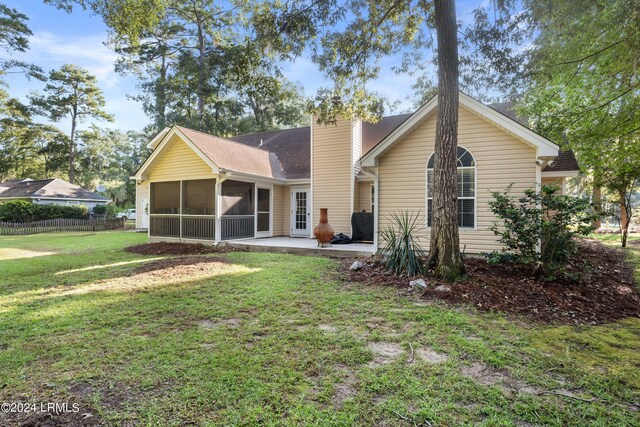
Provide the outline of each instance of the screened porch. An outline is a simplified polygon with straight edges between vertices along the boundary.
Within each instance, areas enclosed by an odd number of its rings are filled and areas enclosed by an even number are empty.
[[[149,236],[185,240],[202,240],[214,242],[225,240],[249,238],[271,235],[272,212],[271,187],[249,182],[230,180],[219,182],[215,179],[200,179],[160,182],[151,182],[149,222]]]

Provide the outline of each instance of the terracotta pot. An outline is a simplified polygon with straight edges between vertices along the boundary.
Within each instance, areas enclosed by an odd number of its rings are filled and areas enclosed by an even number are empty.
[[[330,244],[330,243],[334,236],[335,232],[334,228],[328,223],[328,214],[327,216],[328,208],[320,208],[320,220],[317,226],[313,230],[315,238],[318,242],[318,246],[324,247],[325,244]]]

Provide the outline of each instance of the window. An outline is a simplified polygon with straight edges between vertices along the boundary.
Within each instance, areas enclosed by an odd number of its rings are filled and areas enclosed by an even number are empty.
[[[370,186],[370,208],[372,213],[375,212],[375,186],[376,185],[372,184]]]
[[[476,197],[475,192],[476,167],[474,158],[468,151],[461,147],[457,147],[457,209],[458,223],[459,227],[466,227],[473,228],[475,224]],[[427,166],[427,226],[431,227],[432,211],[434,154],[429,159]]]

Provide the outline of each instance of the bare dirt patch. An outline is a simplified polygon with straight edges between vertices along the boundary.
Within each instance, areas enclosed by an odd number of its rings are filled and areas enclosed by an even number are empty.
[[[324,332],[329,333],[337,333],[338,331],[338,329],[334,326],[326,324],[320,324],[317,328]]]
[[[341,379],[332,385],[334,390],[331,399],[332,405],[337,409],[341,408],[346,400],[353,397],[357,394],[357,389],[356,387],[357,379],[352,369],[346,366],[341,365],[336,368],[341,375]]]
[[[198,325],[206,329],[214,329],[225,326],[233,329],[237,328],[241,326],[241,320],[234,318],[230,318],[228,319],[209,320],[207,319],[198,321]]]
[[[120,292],[125,291],[143,291],[155,287],[187,283],[216,276],[235,273],[249,273],[257,270],[243,266],[230,263],[224,258],[204,256],[189,256],[164,259],[144,264],[135,269],[131,274],[110,279],[100,280],[87,285],[69,289],[64,287],[49,292],[46,296],[84,294],[89,292],[104,291]]]
[[[144,255],[192,255],[218,253],[223,253],[232,251],[232,248],[221,246],[211,246],[198,243],[196,244],[167,242],[154,242],[127,247],[124,250],[128,252]]]
[[[446,362],[448,360],[448,356],[446,354],[437,352],[429,347],[419,348],[415,350],[415,354],[421,359],[431,364],[438,364]]]
[[[38,257],[42,256],[55,255],[57,252],[35,251],[27,250],[23,249],[9,248],[0,248],[0,260],[9,260]]]
[[[628,317],[640,317],[640,293],[633,280],[633,268],[625,262],[624,252],[592,240],[582,240],[579,252],[562,277],[553,281],[546,281],[534,275],[524,267],[512,264],[489,265],[483,258],[469,257],[465,258],[466,277],[459,282],[445,285],[432,278],[427,277],[428,288],[420,296],[425,301],[442,301],[452,304],[469,304],[483,311],[500,311],[524,316],[541,322],[568,324],[600,324]],[[402,277],[386,272],[379,261],[363,259],[364,269],[357,271],[349,271],[353,259],[342,262],[341,269],[351,281],[374,285],[395,286],[406,290],[412,278]]]
[[[368,344],[368,348],[374,353],[374,360],[370,362],[366,365],[370,367],[375,367],[389,364],[399,357],[404,351],[400,344],[396,343],[384,342],[373,342]]]
[[[537,394],[541,394],[540,390],[521,381],[513,378],[511,375],[504,371],[498,370],[482,363],[474,363],[470,366],[466,367],[462,367],[460,371],[462,375],[472,379],[477,384],[485,386],[497,386],[504,392],[508,394],[516,393]]]
[[[224,257],[186,256],[181,257],[169,258],[146,263],[138,267],[134,270],[134,274],[138,274],[155,272],[168,270],[167,273],[172,274],[179,273],[183,271],[188,272],[192,272],[199,269],[201,270],[206,268],[207,264],[216,263],[228,264],[231,261]]]

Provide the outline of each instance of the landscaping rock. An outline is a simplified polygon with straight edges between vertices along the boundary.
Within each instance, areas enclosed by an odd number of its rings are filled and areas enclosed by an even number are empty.
[[[365,265],[361,262],[356,260],[353,263],[350,267],[351,272],[352,271],[356,271],[361,270],[364,266]]]
[[[419,288],[422,289],[426,289],[427,285],[427,283],[421,278],[416,280],[410,281],[409,285],[411,289]]]

